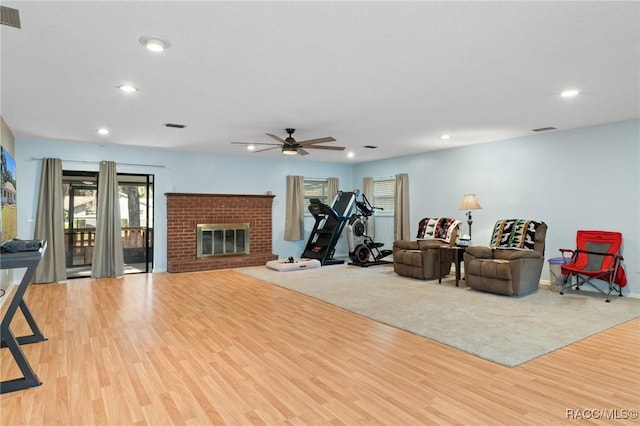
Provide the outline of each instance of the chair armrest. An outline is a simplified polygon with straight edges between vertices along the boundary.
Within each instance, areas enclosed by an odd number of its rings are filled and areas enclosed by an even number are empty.
[[[420,250],[434,249],[438,249],[442,246],[448,244],[438,239],[426,239],[424,240],[418,240],[418,246]]]
[[[513,260],[529,258],[538,259],[544,256],[540,253],[533,250],[504,250],[501,252],[507,252],[502,254],[506,254],[506,256],[503,255],[499,257],[510,261]]]
[[[565,263],[566,263],[569,261],[573,261],[575,255],[575,251],[573,249],[561,248],[558,250],[560,251]],[[570,253],[570,257],[566,257],[566,253]]]
[[[583,250],[578,249],[574,251],[577,253],[584,253],[603,256],[607,256],[614,257],[614,259],[623,260],[624,260],[622,256],[618,253],[598,252],[599,251]]]
[[[418,241],[401,240],[398,240],[394,241],[393,246],[394,250],[398,249],[411,250],[419,250],[419,248]]]
[[[471,246],[465,249],[465,253],[475,257],[476,258],[485,259],[489,259],[493,258],[493,251],[491,248],[484,246]]]

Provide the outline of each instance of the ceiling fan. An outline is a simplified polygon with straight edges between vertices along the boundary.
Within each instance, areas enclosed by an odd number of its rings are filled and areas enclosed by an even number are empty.
[[[251,145],[271,146],[271,147],[253,151],[255,153],[280,148],[283,154],[292,155],[300,154],[301,155],[306,155],[310,153],[305,150],[308,149],[313,149],[332,150],[343,151],[346,147],[339,146],[335,146],[317,145],[317,144],[336,141],[336,139],[332,137],[325,137],[301,141],[297,141],[291,136],[296,130],[292,128],[285,129],[289,136],[285,139],[273,134],[267,133],[265,134],[279,142],[277,143],[259,143],[237,142],[231,142],[232,144]]]

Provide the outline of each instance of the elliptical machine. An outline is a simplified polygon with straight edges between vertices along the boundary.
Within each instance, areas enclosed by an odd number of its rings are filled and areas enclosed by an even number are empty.
[[[392,263],[391,261],[381,260],[385,257],[392,254],[393,250],[379,250],[385,244],[373,242],[373,239],[366,234],[366,224],[375,209],[380,210],[384,209],[372,206],[364,194],[362,194],[362,201],[356,201],[356,212],[349,219],[347,236],[349,249],[349,256],[352,262],[348,264],[364,267],[375,265]]]

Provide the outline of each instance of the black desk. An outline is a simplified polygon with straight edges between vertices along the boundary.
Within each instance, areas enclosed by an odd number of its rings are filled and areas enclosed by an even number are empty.
[[[27,268],[20,283],[16,288],[7,310],[0,325],[1,347],[8,347],[21,372],[24,377],[0,382],[0,394],[37,386],[42,384],[33,371],[19,345],[43,341],[47,340],[38,327],[25,302],[23,297],[46,248],[46,242],[39,251],[30,251],[14,253],[4,252],[0,253],[0,269]],[[33,334],[32,335],[16,337],[10,329],[10,325],[19,307],[21,310]]]

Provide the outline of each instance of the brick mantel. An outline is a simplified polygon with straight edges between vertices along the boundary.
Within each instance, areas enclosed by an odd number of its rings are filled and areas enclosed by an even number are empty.
[[[166,193],[167,201],[167,272],[183,272],[251,266],[264,265],[267,261],[277,259],[277,255],[272,253],[272,211],[273,195],[217,194],[183,193]],[[196,258],[196,228],[198,224],[229,223],[250,223],[250,254],[202,258]]]

